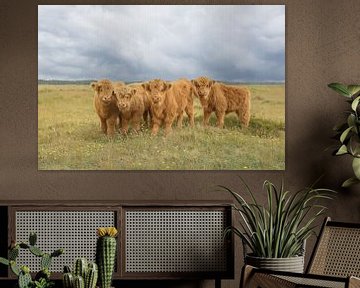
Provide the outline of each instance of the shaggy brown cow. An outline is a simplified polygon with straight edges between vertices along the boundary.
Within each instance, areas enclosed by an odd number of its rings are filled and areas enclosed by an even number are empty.
[[[178,104],[177,115],[177,125],[180,129],[182,126],[183,116],[185,111],[189,118],[189,121],[192,128],[194,125],[194,119],[193,96],[193,89],[192,84],[189,80],[185,79],[179,79],[179,80],[171,82],[172,86],[172,90],[175,96],[177,104]]]
[[[143,96],[144,107],[144,111],[143,118],[145,122],[145,123],[149,125],[151,122],[152,117],[151,114],[151,102],[150,97],[146,91],[141,84],[135,83],[137,84],[131,84],[127,86],[135,88],[138,92],[140,94]]]
[[[165,136],[171,131],[172,124],[177,115],[177,105],[175,97],[173,93],[167,93],[171,86],[171,85],[162,80],[158,79],[154,79],[147,83],[143,83],[142,86],[149,94],[151,102],[152,126],[152,130],[151,134],[156,135],[162,123],[164,123],[165,127]]]
[[[119,110],[116,104],[116,98],[112,95],[113,89],[113,85],[111,81],[104,79],[106,80],[102,80],[95,82],[91,83],[91,86],[95,92],[94,103],[95,109],[100,119],[101,129],[106,135],[113,136],[115,132],[117,123],[119,119]]]
[[[246,127],[249,125],[250,117],[250,92],[248,88],[244,87],[240,87],[228,86],[214,81],[206,77],[200,77],[192,81],[194,88],[195,95],[199,98],[202,106],[204,115],[203,122],[204,126],[208,125],[210,116],[212,112],[215,112],[217,119],[217,126],[221,129],[224,125],[224,119],[225,115],[231,112],[235,112],[237,114],[242,125]]]
[[[193,114],[192,101],[188,100],[192,92],[192,88],[190,82],[184,79],[171,83],[166,83],[164,80],[156,79],[142,85],[149,94],[151,102],[152,126],[152,135],[156,135],[161,125],[164,123],[165,129],[165,135],[168,135],[172,128],[173,121],[177,118],[178,122],[178,127],[182,127],[182,122],[184,110],[188,113],[192,126],[193,124]]]
[[[139,131],[140,127],[141,119],[146,112],[144,101],[146,92],[144,91],[142,87],[136,87],[124,86],[116,87],[114,88],[113,95],[116,97],[118,109],[119,109],[121,117],[121,130],[125,135],[128,131],[130,121],[135,131]]]

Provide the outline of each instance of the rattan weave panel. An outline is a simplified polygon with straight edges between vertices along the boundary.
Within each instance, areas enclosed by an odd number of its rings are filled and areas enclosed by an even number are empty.
[[[323,232],[323,236],[314,260],[309,272],[315,274],[337,276],[353,276],[360,277],[360,229],[349,228],[345,227],[337,227],[327,226]]]
[[[296,284],[288,281],[279,277],[276,277],[270,274],[259,273],[255,273],[251,278],[249,282],[248,280],[246,284],[244,287],[249,288],[261,288],[265,287],[267,288],[271,287],[278,288],[276,287],[287,288],[297,288]]]
[[[28,241],[28,236],[31,231],[35,231],[38,236],[38,246],[45,252],[51,253],[56,249],[61,248],[65,248],[65,253],[54,260],[50,268],[51,272],[62,272],[64,264],[71,266],[76,258],[81,257],[85,257],[89,260],[95,260],[96,236],[96,228],[104,226],[115,226],[115,211],[16,211],[16,241]],[[34,256],[28,251],[21,251],[18,258],[18,262],[28,265],[32,272],[40,270],[40,259]]]
[[[320,287],[325,288],[323,287],[330,288],[345,288],[345,281],[341,282],[337,281],[326,280],[320,279],[304,278],[292,276],[281,276],[277,275],[276,277],[289,281],[297,285],[295,286],[298,287],[305,287],[309,286],[314,287]]]
[[[126,225],[125,246],[126,253],[125,272],[221,272],[226,271],[226,251],[223,239],[223,233],[226,223],[226,217],[224,211],[215,211],[163,210],[141,210],[137,211],[126,211],[125,216]]]

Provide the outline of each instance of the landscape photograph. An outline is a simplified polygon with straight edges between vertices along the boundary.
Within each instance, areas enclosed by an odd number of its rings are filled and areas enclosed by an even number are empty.
[[[38,170],[285,170],[285,5],[66,5],[38,5]]]

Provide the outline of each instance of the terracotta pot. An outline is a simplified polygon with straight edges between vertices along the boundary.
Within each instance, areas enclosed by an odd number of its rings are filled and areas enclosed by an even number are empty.
[[[245,263],[252,266],[260,268],[278,271],[282,271],[302,273],[304,272],[304,256],[298,256],[286,258],[269,258],[257,257],[249,255],[246,255],[245,259]]]

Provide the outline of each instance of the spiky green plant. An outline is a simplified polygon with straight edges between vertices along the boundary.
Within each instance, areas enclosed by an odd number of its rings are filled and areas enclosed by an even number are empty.
[[[29,240],[29,244],[22,242],[18,243],[12,242],[8,252],[8,259],[0,257],[0,263],[5,265],[10,266],[11,271],[18,277],[18,284],[19,288],[45,288],[52,287],[53,283],[50,280],[50,273],[49,269],[51,264],[52,258],[60,256],[64,252],[63,249],[58,249],[51,253],[52,254],[45,253],[39,248],[36,246],[37,237],[35,233],[30,233]],[[30,274],[30,270],[28,266],[19,267],[16,261],[19,254],[20,249],[27,250],[34,255],[41,258],[41,264],[40,262],[41,269],[35,276],[34,282],[32,279]]]
[[[82,285],[86,288],[95,288],[97,283],[98,275],[98,269],[97,264],[92,262],[88,263],[87,259],[83,258],[79,258],[75,260],[73,274],[69,266],[64,266],[63,277],[62,276],[63,282],[63,288],[72,288],[76,287],[76,285],[80,286]]]
[[[96,259],[99,270],[99,283],[100,288],[110,288],[111,286],[112,276],[114,269],[116,254],[116,241],[117,231],[115,227],[102,227],[97,229],[97,234],[99,237],[97,240],[96,255]]]
[[[30,273],[30,269],[26,266],[22,266],[20,270],[20,272],[18,276],[18,284],[19,288],[29,288],[30,285],[32,285],[32,279]]]
[[[83,277],[79,275],[75,275],[77,276],[74,276],[74,280],[73,285],[74,288],[85,288],[85,285]]]
[[[85,282],[85,287],[88,288],[95,288],[96,286],[97,281],[98,277],[98,267],[96,263],[89,263],[87,273],[86,271]]]
[[[77,258],[74,265],[74,272],[75,276],[80,276],[85,280],[86,273],[88,268],[88,262],[86,258]]]
[[[333,129],[337,134],[336,136],[340,141],[339,145],[333,153],[333,155],[339,156],[344,155],[351,155],[353,158],[352,162],[352,166],[354,174],[354,177],[352,177],[343,182],[342,187],[348,187],[352,185],[360,183],[360,85],[346,85],[339,83],[332,83],[327,86],[339,94],[346,97],[347,101],[350,105],[350,109],[346,112],[347,118],[345,122],[338,125]]]
[[[70,272],[64,272],[62,277],[63,287],[66,288],[73,288],[74,284],[74,277],[72,273]]]
[[[284,191],[283,182],[279,190],[269,181],[264,181],[264,188],[267,194],[267,205],[263,207],[256,199],[254,194],[246,183],[241,179],[245,186],[245,190],[251,199],[251,202],[246,201],[240,194],[224,186],[219,186],[230,193],[237,202],[232,206],[240,215],[239,227],[228,227],[225,231],[225,235],[231,232],[240,237],[245,245],[249,247],[253,256],[269,258],[286,258],[301,255],[302,249],[304,242],[314,232],[316,220],[325,213],[326,207],[317,203],[320,199],[332,199],[333,190],[323,189],[305,188],[295,193],[290,193],[290,191]]]

